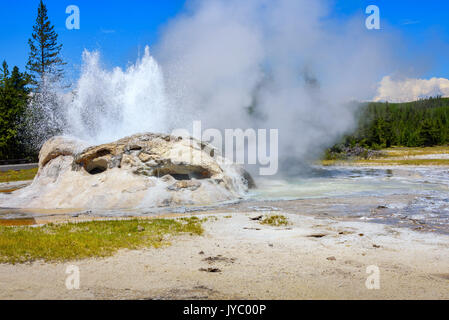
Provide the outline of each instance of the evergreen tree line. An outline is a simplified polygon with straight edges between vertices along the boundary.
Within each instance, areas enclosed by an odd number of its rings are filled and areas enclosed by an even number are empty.
[[[0,159],[21,159],[29,157],[32,153],[21,138],[25,128],[25,115],[28,103],[30,90],[28,86],[30,79],[28,75],[20,72],[16,65],[10,73],[7,63],[4,60],[0,73]]]
[[[30,50],[25,72],[21,72],[16,65],[10,70],[5,60],[0,69],[0,160],[23,159],[36,160],[39,149],[43,141],[54,135],[60,133],[59,128],[61,127],[60,120],[53,116],[53,111],[57,98],[56,92],[51,92],[55,86],[63,77],[63,68],[65,64],[61,57],[62,45],[58,43],[58,36],[49,20],[45,4],[40,0],[38,7],[36,20],[28,44]]]
[[[343,145],[348,146],[353,146],[357,145],[371,149],[379,149],[393,146],[416,147],[422,147],[449,144],[449,98],[436,97],[405,103],[382,103],[374,102],[362,104],[358,110],[357,115],[357,121],[358,123],[356,131],[344,137],[343,141]]]

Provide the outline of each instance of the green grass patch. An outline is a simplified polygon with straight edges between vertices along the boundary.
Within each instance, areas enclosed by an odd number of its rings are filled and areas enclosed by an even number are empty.
[[[269,216],[265,216],[260,222],[261,224],[275,226],[284,226],[289,224],[288,219],[283,215],[267,215]]]
[[[191,217],[174,220],[170,219],[155,219],[147,220],[137,219],[129,220],[95,221],[75,223],[51,224],[35,227],[26,226],[14,227],[0,226],[0,263],[21,263],[42,260],[49,262],[75,260],[93,257],[105,257],[113,255],[120,249],[137,249],[147,247],[152,247],[156,248],[170,244],[168,237],[184,233],[188,233],[192,235],[201,235],[204,231],[201,225],[202,221],[196,217]]]
[[[6,182],[19,181],[23,181],[30,180],[34,179],[35,175],[37,174],[38,168],[31,168],[33,169],[15,170],[11,170],[4,172],[0,172],[0,183]]]

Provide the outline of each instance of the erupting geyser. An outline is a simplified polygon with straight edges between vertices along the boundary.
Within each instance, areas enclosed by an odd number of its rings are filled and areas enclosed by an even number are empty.
[[[2,206],[28,208],[95,208],[106,209],[155,207],[185,205],[202,205],[239,198],[247,189],[251,179],[243,169],[220,156],[212,146],[189,137],[177,137],[163,134],[145,133],[124,138],[112,143],[88,147],[81,141],[62,137],[54,137],[44,144],[39,155],[39,171],[32,184],[24,189],[15,192],[14,197],[2,203]]]
[[[297,174],[301,164],[315,161],[324,149],[331,146],[355,125],[354,111],[357,105],[347,101],[367,100],[374,93],[376,84],[396,62],[391,59],[388,42],[355,27],[352,22],[345,24],[328,19],[328,1],[288,0],[279,2],[255,1],[206,1],[200,0],[166,26],[159,42],[154,45],[155,60],[146,46],[143,56],[125,69],[117,68],[109,70],[102,67],[99,52],[83,52],[83,66],[80,77],[70,92],[63,92],[49,102],[44,94],[39,110],[44,110],[42,119],[48,119],[48,124],[36,123],[40,144],[54,132],[66,136],[52,138],[44,144],[40,153],[39,172],[32,185],[16,192],[0,204],[4,207],[53,208],[129,208],[213,203],[238,198],[246,191],[249,178],[243,169],[215,153],[211,156],[212,147],[194,139],[151,133],[134,135],[139,132],[173,132],[177,129],[191,128],[194,121],[201,121],[203,127],[224,131],[228,129],[279,130],[278,152],[269,156],[278,158],[284,172]],[[215,147],[223,147],[214,138]]]
[[[83,59],[84,63],[81,76],[72,92],[61,107],[65,112],[67,126],[61,129],[65,135],[73,136],[93,144],[106,143],[141,132],[170,132],[173,126],[170,122],[176,117],[176,113],[171,111],[166,93],[162,71],[158,64],[150,54],[147,46],[143,57],[125,70],[117,67],[110,71],[101,68],[99,52],[83,52]]]

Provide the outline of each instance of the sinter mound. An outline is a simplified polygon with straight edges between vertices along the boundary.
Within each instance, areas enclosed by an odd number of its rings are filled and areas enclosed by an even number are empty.
[[[190,137],[177,137],[161,134],[146,133],[130,136],[111,143],[86,148],[86,143],[65,137],[55,137],[47,141],[40,150],[38,173],[31,185],[14,193],[0,205],[4,207],[39,208],[134,208],[188,205],[204,205],[239,198],[252,184],[251,177],[240,167],[226,160],[210,145]]]

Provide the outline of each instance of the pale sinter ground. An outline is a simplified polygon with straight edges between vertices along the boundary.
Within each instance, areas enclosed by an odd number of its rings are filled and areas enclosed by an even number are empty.
[[[363,213],[370,212],[369,217],[382,218],[386,209],[376,209],[381,205],[395,203],[410,203],[417,195],[412,194],[399,194],[389,197],[362,197],[270,202],[269,206],[281,208],[274,214],[282,214],[288,217],[291,224],[284,227],[271,227],[249,219],[267,212],[255,212],[251,207],[258,204],[243,204],[217,210],[213,214],[217,219],[211,219],[204,224],[205,232],[203,236],[185,236],[173,238],[172,246],[159,249],[123,250],[110,258],[54,263],[36,262],[16,265],[0,264],[0,299],[251,299],[449,299],[449,236],[434,232],[433,227],[425,228],[409,219],[402,222],[411,228],[398,228],[383,224],[369,223],[362,219],[330,216],[346,210]],[[65,283],[67,276],[66,267],[74,264],[80,268],[80,290],[67,290]],[[380,271],[380,289],[368,290],[365,285],[368,276],[367,267],[376,265]],[[62,214],[49,213],[36,221],[41,224],[48,221],[70,218]],[[221,271],[213,273],[199,270],[215,267]]]
[[[347,221],[329,217],[286,214],[291,224],[280,228],[264,225],[249,218],[262,214],[258,212],[216,214],[204,224],[206,232],[203,236],[184,236],[173,239],[172,245],[161,249],[123,250],[110,258],[54,263],[35,262],[17,265],[0,264],[0,299],[270,299],[449,299],[449,236],[432,233],[417,232],[406,228],[394,228],[381,224]],[[80,271],[80,289],[68,290],[65,283],[68,276],[65,272],[68,265],[77,265]],[[369,265],[378,265],[380,272],[380,289],[368,290],[365,285],[368,275],[366,271]],[[221,272],[199,271],[203,268],[218,268]]]

